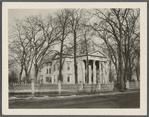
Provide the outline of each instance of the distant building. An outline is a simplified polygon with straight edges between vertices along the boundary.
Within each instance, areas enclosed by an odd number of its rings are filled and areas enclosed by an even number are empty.
[[[109,81],[109,59],[106,55],[101,52],[97,51],[95,51],[88,54],[89,66],[89,84],[95,84],[98,82],[104,83],[108,83]],[[54,84],[58,83],[59,71],[59,61],[60,59],[58,55],[51,60],[44,63],[42,68],[40,72],[39,79],[44,83],[50,83]],[[74,67],[74,60],[73,56],[69,56],[71,55],[63,57],[63,62],[64,60],[62,71],[62,78],[61,80],[63,84],[75,84]],[[81,56],[77,56],[77,67],[78,81],[79,85],[82,81],[82,83],[87,83],[86,74],[87,70],[86,69],[86,55],[79,55]]]

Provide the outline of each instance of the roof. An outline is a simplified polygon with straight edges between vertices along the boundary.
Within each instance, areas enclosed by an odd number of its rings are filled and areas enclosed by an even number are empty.
[[[93,52],[89,52],[88,55],[89,56],[95,57],[108,58],[108,56],[104,53],[100,51],[91,51]],[[70,55],[64,54],[62,58],[74,58],[74,56]],[[59,55],[55,55],[57,56],[53,57],[53,59],[51,59],[51,61],[54,60],[60,59]],[[75,56],[78,58],[79,57],[88,56],[86,54],[83,54]]]

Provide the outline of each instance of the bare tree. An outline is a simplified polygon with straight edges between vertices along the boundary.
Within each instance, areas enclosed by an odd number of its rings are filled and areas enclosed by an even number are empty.
[[[61,43],[60,48],[60,61],[59,66],[60,64],[59,71],[59,83],[62,79],[62,70],[64,61],[63,57],[63,53],[64,43],[65,39],[66,39],[70,32],[69,27],[70,27],[69,23],[70,25],[69,20],[69,13],[68,9],[63,9],[65,10],[60,10],[56,15],[56,21],[60,31],[60,45]]]
[[[54,19],[50,16],[47,17],[47,19],[44,19],[40,16],[31,16],[29,17],[28,17],[20,23],[21,22],[17,23],[17,28],[15,28],[15,37],[11,44],[12,47],[10,48],[12,53],[17,55],[17,59],[15,55],[15,57],[18,62],[19,60],[20,65],[22,65],[21,68],[21,73],[20,73],[21,75],[24,68],[26,75],[27,78],[29,78],[29,75],[32,68],[33,63],[34,65],[34,79],[36,83],[37,81],[37,79],[38,71],[43,60],[46,55],[50,53],[51,47],[57,44],[58,38],[60,33]],[[13,48],[15,49],[12,49]]]
[[[17,62],[21,69],[20,68],[19,78],[19,82],[21,82],[21,77],[24,69],[25,70],[27,69],[32,67],[29,65],[30,61],[30,56],[29,54],[30,50],[29,45],[29,41],[26,39],[24,30],[23,29],[23,22],[18,20],[16,20],[16,22],[15,26],[13,26],[12,32],[10,36],[8,37],[10,37],[9,42],[9,56],[11,57]],[[28,71],[26,74],[26,78],[28,75]]]
[[[37,79],[38,71],[43,60],[46,55],[50,52],[50,48],[56,44],[57,44],[58,39],[59,37],[60,31],[59,31],[54,19],[50,16],[47,17],[47,19],[44,19],[40,16],[33,16],[28,18],[24,21],[26,21],[26,25],[24,27],[26,31],[26,36],[28,40],[30,40],[32,47],[32,59],[34,63],[34,79],[36,83],[37,81]]]
[[[84,14],[84,10],[82,9],[70,9],[69,12],[69,21],[71,26],[71,30],[73,35],[74,43],[74,69],[75,73],[74,71],[75,75],[75,83],[77,84],[78,83],[77,68],[76,54],[77,52],[77,39],[79,35],[79,31],[81,28],[81,23],[85,21],[84,20],[83,16],[86,16]]]
[[[123,90],[124,86],[124,80],[125,80],[124,76],[124,72],[125,64],[127,64],[124,57],[124,42],[126,42],[126,37],[129,42],[130,40],[131,42],[134,37],[135,34],[137,36],[135,29],[136,30],[138,15],[139,12],[137,12],[133,9],[96,9],[94,14],[100,21],[100,23],[94,23],[94,26],[92,26],[93,28],[101,39],[103,39],[107,46],[107,47],[112,54],[111,58],[115,66],[117,73],[117,80],[119,85],[120,83],[120,89]],[[130,46],[128,45],[130,44],[126,43],[125,46]],[[131,17],[132,15],[135,20],[134,21]],[[125,52],[128,54],[129,53],[130,55],[130,51]],[[129,33],[130,33],[131,31],[131,35],[126,34]],[[133,21],[131,23],[131,20],[133,20]],[[128,39],[127,37],[128,35],[129,37]],[[132,44],[135,45],[135,44],[136,43]],[[127,48],[131,49],[129,47]],[[133,14],[131,13],[134,12]],[[138,31],[137,33],[139,33]]]
[[[125,69],[124,80],[126,83],[126,80],[131,80],[131,77],[133,73],[133,69],[135,69],[132,67],[136,66],[134,64],[135,60],[140,58],[138,52],[139,54],[140,46],[139,48],[140,44],[140,33],[139,22],[140,10],[138,9],[134,10],[130,9],[127,10],[129,11],[127,11],[129,15],[129,17],[125,17],[125,21],[126,23],[123,29],[124,34],[125,38],[123,45],[124,47],[124,53],[123,56],[124,54]]]
[[[19,82],[18,81],[18,73],[17,75],[18,71],[17,66],[18,62],[17,64],[16,61],[14,59],[10,59],[10,57],[8,63],[9,75],[8,73],[9,77],[9,83]]]
[[[92,48],[90,43],[91,43],[92,32],[91,28],[87,25],[85,24],[80,25],[82,26],[81,31],[82,37],[81,35],[80,44],[79,42],[80,48],[79,47],[80,51],[80,54],[85,54],[86,56],[86,80],[88,84],[89,82],[89,63],[88,54],[91,50],[91,48]]]

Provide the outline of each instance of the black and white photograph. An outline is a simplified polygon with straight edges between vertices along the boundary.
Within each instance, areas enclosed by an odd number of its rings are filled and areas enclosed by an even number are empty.
[[[2,41],[3,58],[2,62],[3,66],[2,73],[2,104],[3,114],[13,115],[87,115],[143,115],[147,114],[147,3],[111,3],[92,3],[74,3],[25,3],[11,3],[3,3],[2,34],[3,34]]]

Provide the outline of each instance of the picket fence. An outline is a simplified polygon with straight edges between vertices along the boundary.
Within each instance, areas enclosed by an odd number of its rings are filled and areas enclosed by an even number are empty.
[[[130,82],[129,85],[129,89],[140,89],[140,82]]]
[[[82,84],[84,85],[80,84],[61,84],[61,91],[76,92],[84,91],[85,92],[89,92],[94,91],[92,92],[97,91],[95,92],[102,91],[113,91],[114,87],[114,84],[113,83],[109,83],[107,84]],[[16,83],[12,83],[14,84],[9,84],[9,91],[10,93],[17,92],[31,92],[32,89],[31,88],[32,85],[31,84],[27,84],[21,83],[23,84]],[[54,91],[58,91],[59,87],[58,84],[52,84],[48,83],[50,84],[34,84],[34,88],[35,92],[43,92]],[[140,88],[140,83],[138,82],[130,82],[129,85],[129,89],[135,89]]]

